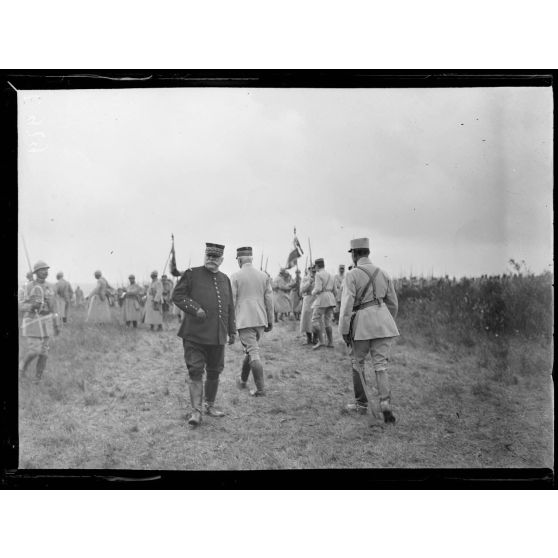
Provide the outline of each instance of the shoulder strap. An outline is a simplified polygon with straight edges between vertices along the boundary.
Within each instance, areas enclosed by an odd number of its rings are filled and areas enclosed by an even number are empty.
[[[373,289],[373,296],[376,300],[375,285],[375,280],[381,268],[377,267],[373,273],[371,273],[363,267],[358,266],[357,265],[355,269],[359,269],[365,272],[369,276],[369,280],[367,284],[362,292],[361,296],[358,302],[353,305],[355,307],[360,305],[364,299],[371,285]]]

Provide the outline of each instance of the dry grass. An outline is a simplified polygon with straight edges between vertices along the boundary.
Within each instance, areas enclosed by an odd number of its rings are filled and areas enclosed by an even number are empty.
[[[201,428],[191,429],[185,422],[189,407],[182,347],[175,324],[170,331],[127,330],[116,323],[102,328],[84,325],[82,314],[75,311],[67,328],[52,344],[51,358],[43,380],[37,384],[30,380],[20,381],[20,468],[110,468],[187,470],[200,469],[255,469],[421,467],[553,467],[553,420],[550,347],[535,341],[503,341],[496,347],[477,340],[470,346],[456,346],[439,341],[435,351],[428,339],[410,333],[403,336],[394,348],[390,375],[396,426],[368,429],[366,418],[348,415],[343,408],[352,398],[350,365],[346,350],[335,331],[335,350],[310,351],[298,334],[298,322],[281,323],[262,341],[268,397],[254,398],[234,385],[244,355],[238,343],[226,351],[226,362],[217,402],[228,415],[222,419],[206,418]]]

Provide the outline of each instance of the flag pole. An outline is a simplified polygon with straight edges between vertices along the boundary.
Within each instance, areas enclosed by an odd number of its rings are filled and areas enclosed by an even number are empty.
[[[312,255],[311,248],[310,238],[308,237],[309,252],[310,258],[310,265],[313,265]]]

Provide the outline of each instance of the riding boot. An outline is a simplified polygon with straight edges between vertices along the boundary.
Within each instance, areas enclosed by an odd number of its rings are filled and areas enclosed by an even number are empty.
[[[243,361],[241,372],[237,379],[237,387],[241,389],[246,388],[246,383],[248,380],[249,375],[251,370],[249,357],[250,356],[246,355]]]
[[[37,361],[36,368],[36,380],[40,380],[46,367],[47,359],[47,355],[41,354],[40,354]]]
[[[319,348],[323,346],[323,335],[320,327],[314,326],[313,329],[316,342],[316,344],[311,348],[314,350]]]
[[[383,415],[384,422],[389,423],[395,423],[396,420],[392,412],[390,403],[391,399],[391,395],[389,387],[388,370],[380,370],[376,372],[376,379],[379,395],[380,409]]]
[[[188,423],[193,426],[198,426],[202,421],[202,410],[203,388],[203,382],[200,380],[196,381],[191,381],[189,384],[190,399],[191,403],[192,411],[190,418],[188,419]]]
[[[359,372],[353,368],[352,371],[353,380],[353,384],[355,399],[355,403],[347,405],[347,410],[352,411],[356,411],[362,414],[366,414],[367,410],[368,403],[364,388],[360,376]]]
[[[333,343],[333,339],[332,328],[330,327],[326,327],[325,330],[328,342],[327,345],[328,348],[332,348],[334,347]]]
[[[313,334],[308,332],[306,332],[306,344],[308,345],[312,345],[314,344],[313,339]]]
[[[251,365],[252,372],[254,379],[256,389],[250,391],[250,395],[255,396],[265,396],[264,379],[263,366],[260,360],[256,360],[251,362],[250,367]]]
[[[205,386],[205,413],[210,416],[215,417],[222,417],[226,414],[214,407],[214,404],[219,384],[219,378],[215,379],[206,379]]]
[[[132,323],[134,328],[137,328],[138,323],[136,322],[138,321],[133,321]]]
[[[23,378],[26,376],[26,372],[28,367],[35,358],[39,356],[37,353],[33,353],[29,354],[20,362],[19,369]]]
[[[130,327],[131,322],[130,321],[126,321],[126,326],[129,327]]]

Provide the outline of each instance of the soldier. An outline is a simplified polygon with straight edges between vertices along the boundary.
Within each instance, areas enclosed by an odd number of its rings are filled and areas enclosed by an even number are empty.
[[[38,261],[32,269],[37,278],[29,282],[21,308],[25,312],[22,325],[22,334],[27,340],[27,351],[19,366],[19,370],[22,376],[25,376],[27,368],[32,361],[37,357],[36,372],[36,379],[40,380],[46,367],[49,348],[49,337],[59,334],[59,325],[54,310],[54,294],[46,279],[49,267],[44,261]]]
[[[312,349],[317,349],[324,346],[323,335],[323,330],[325,330],[328,342],[326,347],[333,348],[333,339],[331,321],[335,304],[335,287],[332,275],[325,270],[325,264],[324,259],[320,258],[315,260],[316,271],[314,287],[311,293],[317,297],[312,304],[312,325],[313,331],[318,340]]]
[[[150,325],[150,330],[154,330],[154,325],[157,325],[157,330],[162,331],[163,317],[162,305],[163,299],[163,287],[162,283],[158,278],[158,272],[154,270],[151,274],[152,281],[147,291],[147,296],[145,310],[145,323]]]
[[[301,294],[303,298],[300,325],[300,333],[306,335],[307,345],[313,345],[318,342],[314,339],[312,325],[312,304],[317,296],[312,294],[312,290],[314,287],[315,267],[313,265],[308,268],[304,278],[301,284]]]
[[[254,396],[265,396],[263,365],[261,361],[260,350],[258,343],[263,333],[271,331],[273,326],[273,293],[270,279],[265,273],[254,268],[252,264],[253,254],[251,247],[237,248],[237,259],[240,271],[234,273],[231,277],[232,292],[235,310],[236,324],[240,341],[244,348],[245,355],[240,376],[236,379],[239,388],[245,388],[250,372],[252,372],[256,389],[249,392]]]
[[[172,304],[171,297],[173,288],[173,284],[172,280],[168,279],[168,275],[164,274],[161,279],[162,287],[162,307],[163,321],[166,325],[166,329],[170,328],[169,327],[169,320],[171,313],[171,308]]]
[[[96,286],[90,294],[89,297],[89,304],[88,313],[86,318],[86,322],[99,323],[107,323],[111,321],[111,317],[108,298],[107,295],[110,288],[106,279],[102,275],[101,271],[98,270],[94,272],[94,276],[97,280]]]
[[[131,323],[135,329],[137,325],[141,318],[141,310],[140,299],[143,293],[143,289],[135,281],[135,277],[132,273],[129,277],[129,285],[124,291],[123,296],[123,318],[128,328]]]
[[[398,304],[393,282],[388,274],[373,264],[368,257],[370,253],[368,237],[351,240],[350,251],[355,267],[346,274],[341,304],[339,330],[345,341],[351,348],[352,371],[355,403],[347,406],[348,410],[365,414],[369,404],[363,384],[366,380],[364,372],[364,364],[367,354],[371,354],[379,395],[380,408],[385,422],[392,423],[396,421],[390,406],[390,392],[387,368],[393,338],[400,335],[394,320],[397,314]]]
[[[303,302],[302,297],[300,292],[301,282],[301,273],[297,266],[295,273],[295,278],[293,287],[291,293],[291,300],[292,308],[295,320],[299,320]]]
[[[33,280],[33,272],[29,271],[26,275],[26,280],[23,284],[18,290],[18,327],[21,327],[25,311],[22,306],[25,300],[28,286]]]
[[[336,306],[334,312],[334,322],[337,323],[339,322],[339,318],[340,304],[342,293],[342,287],[345,274],[345,265],[341,264],[339,267],[338,275],[337,273],[334,278],[334,283],[336,291]]]
[[[67,322],[68,311],[73,295],[73,291],[69,282],[64,279],[63,272],[59,271],[56,276],[57,282],[54,287],[55,297],[55,301],[57,312],[63,323]]]
[[[171,301],[186,314],[177,335],[183,339],[184,354],[190,380],[189,387],[191,403],[193,411],[188,421],[190,425],[197,426],[201,423],[202,417],[203,384],[202,380],[205,369],[207,373],[205,385],[205,413],[213,417],[221,417],[225,414],[214,407],[219,381],[219,376],[224,368],[224,346],[228,338],[228,344],[232,345],[235,341],[236,331],[234,308],[230,279],[218,269],[223,261],[224,245],[206,243],[204,266],[196,267],[185,271],[174,289]]]
[[[282,321],[284,316],[288,317],[292,309],[292,305],[290,297],[290,292],[294,286],[290,275],[286,269],[282,267],[280,270],[279,274],[273,282],[274,302],[275,322]]]
[[[76,287],[75,294],[75,301],[76,307],[82,307],[82,306],[84,302],[84,295],[82,289],[78,286]]]

